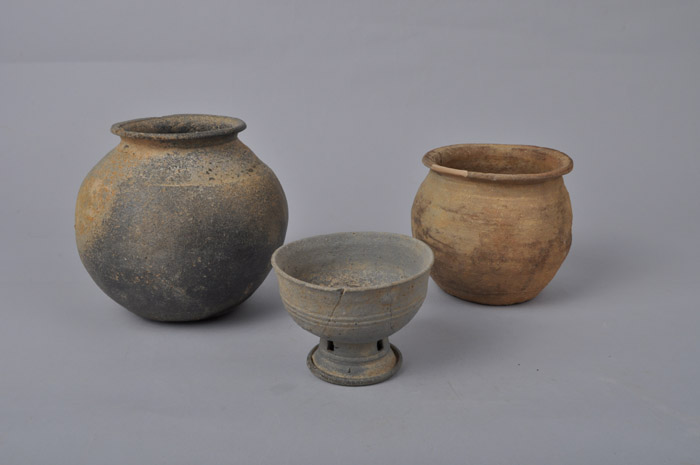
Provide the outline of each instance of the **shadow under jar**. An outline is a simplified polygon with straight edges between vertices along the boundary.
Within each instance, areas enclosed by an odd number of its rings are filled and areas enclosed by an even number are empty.
[[[412,235],[426,243],[434,250],[435,260],[431,275],[440,288],[458,298],[483,304],[496,305],[516,304],[534,298],[551,281],[568,253],[571,243],[572,212],[569,196],[562,177],[573,169],[573,162],[567,155],[556,150],[533,146],[485,144],[462,144],[437,148],[427,153],[421,161],[431,169],[418,191],[412,207]]]

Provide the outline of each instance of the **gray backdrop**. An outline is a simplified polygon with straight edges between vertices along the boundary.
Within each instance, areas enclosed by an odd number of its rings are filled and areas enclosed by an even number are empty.
[[[0,11],[0,168],[0,244],[0,464],[380,463],[700,464],[699,160],[700,124],[700,4],[696,1],[453,1],[251,2],[35,1],[5,0]],[[249,123],[241,139],[275,170],[286,191],[290,207],[289,240],[327,232],[373,230],[410,233],[410,205],[426,171],[419,159],[430,148],[460,142],[522,143],[554,147],[572,155],[576,167],[566,179],[574,207],[574,239],[570,255],[554,280],[536,300],[515,307],[494,308],[458,301],[431,284],[427,300],[414,320],[391,339],[404,353],[405,364],[397,376],[384,384],[357,389],[325,384],[308,373],[304,358],[317,339],[297,327],[282,308],[273,274],[250,300],[226,318],[198,324],[155,324],[132,315],[103,295],[81,266],[74,243],[73,210],[79,184],[90,168],[118,142],[108,127],[120,120],[184,112],[233,115]]]

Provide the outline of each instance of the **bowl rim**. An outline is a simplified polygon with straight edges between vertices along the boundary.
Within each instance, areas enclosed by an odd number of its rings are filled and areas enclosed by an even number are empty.
[[[432,250],[425,242],[413,237],[398,233],[370,231],[357,231],[353,232],[340,232],[310,236],[284,244],[275,250],[271,258],[272,265],[277,275],[302,286],[318,290],[329,292],[335,292],[342,291],[343,293],[354,292],[362,292],[393,287],[399,285],[415,280],[426,274],[429,274],[434,263],[434,254]],[[278,253],[289,246],[302,242],[311,241],[334,236],[346,236],[349,235],[371,235],[396,238],[400,240],[417,243],[421,248],[429,254],[429,260],[427,266],[424,266],[420,271],[402,279],[379,285],[355,287],[348,287],[338,286],[334,287],[319,285],[302,280],[292,276],[286,272],[278,265],[277,260]]]

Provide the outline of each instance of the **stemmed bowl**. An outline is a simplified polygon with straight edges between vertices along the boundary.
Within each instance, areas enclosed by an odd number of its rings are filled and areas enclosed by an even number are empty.
[[[320,338],[320,343],[312,349],[307,358],[307,365],[314,375],[328,382],[343,385],[367,385],[382,382],[397,372],[403,359],[399,350],[388,341],[388,337],[406,325],[415,315],[425,298],[433,256],[431,249],[419,240],[399,234],[372,232],[352,232],[311,237],[287,244],[276,250],[272,257],[272,264],[278,278],[281,297],[285,308],[299,326]]]

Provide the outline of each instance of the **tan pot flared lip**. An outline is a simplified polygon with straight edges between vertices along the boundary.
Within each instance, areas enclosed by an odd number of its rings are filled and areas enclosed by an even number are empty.
[[[111,133],[123,138],[162,141],[192,140],[235,135],[246,128],[246,123],[239,118],[204,114],[175,114],[162,116],[134,119],[117,123],[111,126]],[[156,131],[159,122],[164,127],[173,127],[179,124],[199,125],[196,129],[180,132]],[[154,130],[143,130],[149,123],[153,125]]]
[[[433,171],[442,174],[464,178],[503,182],[536,182],[559,177],[571,172],[573,168],[573,161],[568,155],[554,149],[532,145],[494,144],[486,143],[469,143],[465,144],[456,144],[444,146],[431,150],[422,157],[422,163]],[[463,170],[440,165],[441,153],[448,150],[461,149],[467,150],[491,147],[501,149],[511,149],[530,150],[536,153],[546,154],[557,159],[559,166],[552,170],[536,173],[524,173],[518,174],[494,173]]]

